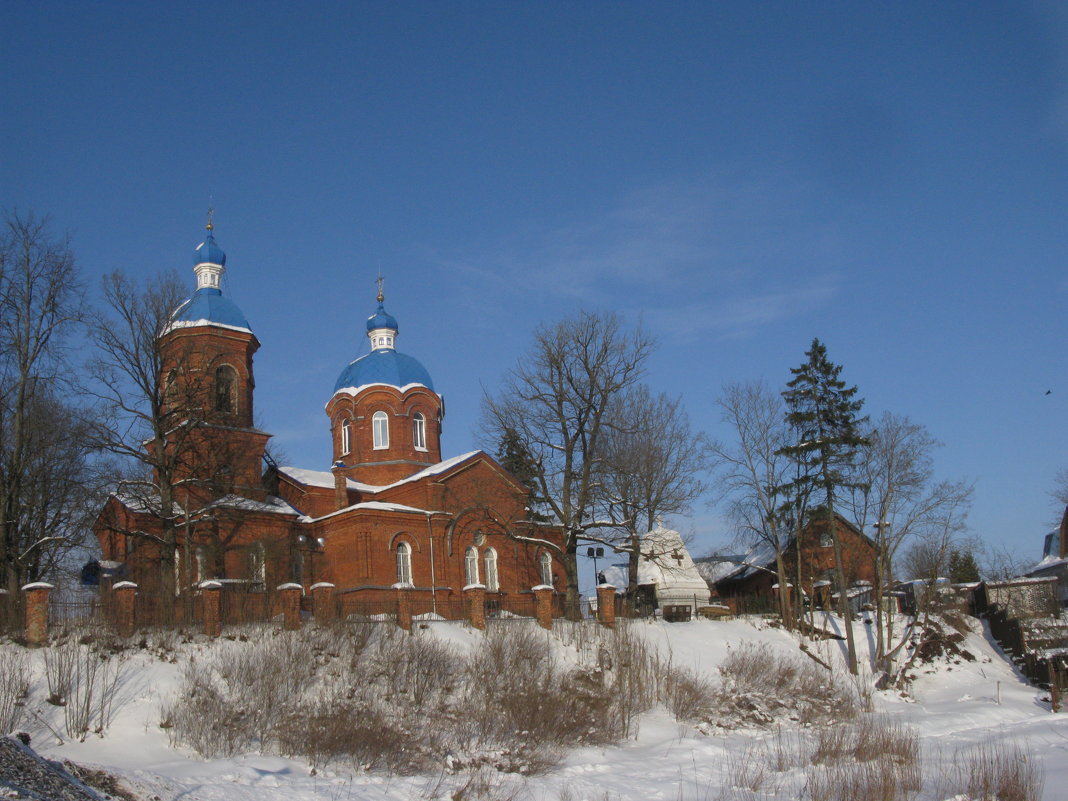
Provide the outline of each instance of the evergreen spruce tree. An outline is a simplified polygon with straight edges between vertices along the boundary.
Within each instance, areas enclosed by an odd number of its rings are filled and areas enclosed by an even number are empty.
[[[787,409],[786,421],[797,437],[797,442],[781,449],[781,453],[795,460],[800,468],[792,490],[813,492],[815,497],[823,496],[824,511],[833,542],[839,598],[839,610],[845,622],[849,667],[853,675],[857,673],[856,649],[852,629],[852,612],[849,606],[842,548],[834,511],[836,492],[856,486],[850,479],[857,450],[869,443],[859,432],[868,418],[856,418],[864,400],[856,398],[857,387],[848,387],[839,377],[842,367],[828,360],[825,346],[815,338],[802,366],[790,369],[793,377],[783,394]]]
[[[978,582],[980,578],[979,569],[973,554],[969,551],[954,548],[950,553],[948,561],[948,569],[950,581],[955,584]]]

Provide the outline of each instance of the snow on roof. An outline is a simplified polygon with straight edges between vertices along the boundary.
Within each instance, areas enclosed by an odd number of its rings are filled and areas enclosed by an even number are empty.
[[[412,475],[387,485],[369,485],[348,478],[347,485],[349,489],[367,493],[377,493],[434,475],[442,473],[483,452],[477,449],[429,466]],[[279,472],[283,473],[304,485],[325,488],[334,488],[334,482],[333,472],[325,471],[316,471],[286,466],[278,468]]]
[[[323,520],[343,513],[360,510],[384,511],[425,515],[442,514],[448,514],[446,512],[427,510],[400,504],[372,501],[357,503],[317,518],[308,518],[308,520]]]
[[[653,530],[643,535],[641,547],[643,555],[638,564],[638,585],[657,585],[658,591],[667,589],[685,591],[696,591],[705,594],[707,601],[708,584],[697,569],[679,533],[658,524]],[[619,586],[626,586],[625,579]]]
[[[302,514],[283,499],[273,496],[267,496],[265,502],[231,494],[222,497],[208,504],[205,508],[231,508],[257,512],[296,515]]]

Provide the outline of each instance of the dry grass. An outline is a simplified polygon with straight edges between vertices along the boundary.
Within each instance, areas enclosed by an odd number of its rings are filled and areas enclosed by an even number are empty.
[[[990,742],[957,756],[957,791],[961,793],[970,801],[985,801],[990,798],[1002,801],[1039,801],[1042,796],[1044,777],[1039,765],[1016,746],[1011,746],[995,742]]]
[[[531,773],[553,763],[570,746],[609,742],[628,735],[638,715],[657,702],[657,670],[642,641],[623,630],[596,632],[586,642],[587,663],[568,668],[554,660],[547,633],[533,625],[518,623],[490,628],[472,653],[460,653],[432,637],[409,635],[393,626],[356,627],[344,637],[333,631],[275,632],[255,641],[226,643],[203,660],[187,665],[179,692],[161,712],[173,743],[184,743],[206,757],[230,756],[256,748],[308,759],[314,766],[339,761],[363,769],[402,773],[424,772],[448,758],[456,770],[473,770],[483,763],[501,772]]]
[[[729,654],[720,667],[722,685],[717,700],[718,718],[711,722],[727,727],[742,725],[768,726],[783,718],[810,725],[826,721],[847,721],[853,719],[863,706],[851,685],[839,679],[815,663],[802,657],[778,652],[766,645],[744,644]]]
[[[55,642],[43,651],[49,703],[63,708],[65,729],[68,736],[83,739],[90,732],[101,733],[109,727],[112,715],[112,707],[121,674],[120,657],[112,655],[117,649],[102,640],[98,641],[90,637],[77,638],[72,636],[67,639]]]
[[[15,646],[0,646],[0,734],[15,731],[21,722],[25,709],[26,699],[29,693],[31,676],[26,651]]]

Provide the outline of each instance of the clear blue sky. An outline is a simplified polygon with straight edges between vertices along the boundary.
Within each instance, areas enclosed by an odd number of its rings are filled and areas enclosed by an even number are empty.
[[[325,468],[330,458],[324,405],[343,366],[366,350],[362,321],[374,310],[375,276],[385,274],[388,309],[400,320],[399,349],[424,361],[446,399],[445,456],[474,448],[480,397],[526,349],[534,326],[584,308],[617,310],[655,331],[660,344],[648,376],[656,389],[682,395],[696,425],[722,437],[713,403],[723,383],[760,378],[780,387],[818,335],[876,415],[888,409],[922,422],[945,443],[936,462],[941,477],[975,479],[974,534],[1037,555],[1055,512],[1048,495],[1057,469],[1067,466],[1068,302],[1068,15],[1063,6],[1021,2],[853,3],[648,2],[196,3],[5,2],[0,33],[0,207],[50,214],[58,231],[70,231],[81,266],[92,282],[115,267],[142,274],[178,267],[193,286],[190,255],[213,203],[218,243],[228,252],[227,292],[246,313],[263,345],[256,361],[258,418],[295,465]],[[699,554],[727,537],[716,513],[701,506],[681,528],[696,531]]]

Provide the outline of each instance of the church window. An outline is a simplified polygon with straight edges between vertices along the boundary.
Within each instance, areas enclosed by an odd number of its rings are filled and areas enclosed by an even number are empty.
[[[413,417],[413,443],[416,450],[426,450],[426,421],[424,415],[417,411]]]
[[[249,567],[249,579],[252,583],[263,585],[266,579],[265,572],[265,555],[263,543],[256,543],[251,546],[248,553]]]
[[[497,567],[497,554],[494,548],[490,548],[485,551],[484,558],[485,584],[488,591],[495,592],[499,592],[499,579]]]
[[[237,386],[237,373],[230,365],[223,365],[216,370],[215,377],[215,400],[214,407],[217,412],[232,413],[237,410],[236,394]]]
[[[397,582],[404,584],[412,584],[411,556],[411,548],[409,544],[405,542],[400,542],[397,547],[396,557],[397,563]]]
[[[468,547],[465,553],[465,580],[466,584],[470,585],[479,583],[479,562],[477,549],[473,547]]]
[[[389,439],[388,416],[384,411],[374,412],[373,419],[373,449],[387,449],[389,446]]]
[[[553,586],[552,563],[552,556],[547,552],[543,552],[540,557],[539,564],[542,584],[550,586]]]
[[[828,531],[821,531],[820,536],[819,542],[821,547],[833,547],[833,539],[831,533]]]
[[[195,582],[205,581],[208,577],[206,567],[206,555],[203,547],[197,547],[195,551]]]
[[[342,422],[341,429],[341,454],[346,455],[350,453],[351,449],[351,420],[346,419]]]

